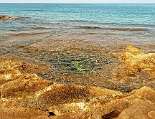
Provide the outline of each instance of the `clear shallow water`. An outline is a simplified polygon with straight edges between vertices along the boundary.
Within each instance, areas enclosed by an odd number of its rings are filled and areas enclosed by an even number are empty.
[[[41,26],[45,26],[50,27],[54,25],[52,24],[58,23],[62,26],[68,25],[69,26],[77,26],[82,24],[89,25],[107,26],[109,25],[116,26],[147,27],[154,28],[155,26],[155,4],[0,4],[0,15],[4,14],[5,15],[29,17],[29,18],[14,21],[0,22],[0,30],[16,30],[27,29]]]

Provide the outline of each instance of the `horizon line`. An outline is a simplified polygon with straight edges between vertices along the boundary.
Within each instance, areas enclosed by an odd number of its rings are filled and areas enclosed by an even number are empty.
[[[41,3],[45,4],[43,3],[48,4],[155,4],[155,2],[140,2],[142,3],[138,2],[130,2],[132,3],[128,2],[123,2],[125,3],[121,2],[116,2],[118,3],[114,2],[108,2],[110,3],[106,2],[76,2],[72,3],[68,2],[0,2],[0,4],[3,3],[5,4],[10,3],[18,3],[16,4],[20,3],[18,4],[23,3]]]

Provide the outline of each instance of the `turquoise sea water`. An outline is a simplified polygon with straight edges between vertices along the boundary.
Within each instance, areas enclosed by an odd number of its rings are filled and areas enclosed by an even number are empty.
[[[93,25],[102,26],[109,25],[118,26],[143,27],[147,27],[154,28],[155,26],[155,4],[0,4],[0,15],[8,15],[15,16],[26,17],[25,19],[21,19],[13,21],[10,21],[0,22],[0,30],[14,30],[27,29],[37,27],[45,26],[49,27],[50,26],[55,26],[52,24],[58,24],[64,26],[77,26],[82,24]]]

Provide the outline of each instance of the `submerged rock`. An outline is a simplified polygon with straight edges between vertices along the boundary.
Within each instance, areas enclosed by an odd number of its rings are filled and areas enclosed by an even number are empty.
[[[0,15],[0,21],[13,20],[14,20],[18,17],[4,15]]]
[[[11,119],[115,119],[139,119],[148,118],[153,119],[155,114],[155,90],[151,88],[145,86],[139,89],[134,90],[130,92],[126,92],[126,93],[114,90],[107,89],[102,87],[94,86],[86,86],[79,84],[63,84],[55,83],[49,80],[45,80],[37,75],[38,72],[45,71],[46,67],[39,64],[37,65],[32,63],[28,63],[19,59],[1,58],[0,61],[0,118]],[[135,49],[137,55],[140,52]],[[137,61],[139,62],[143,61],[142,59]],[[146,67],[144,66],[142,70]]]
[[[20,17],[12,16],[4,15],[0,15],[0,21],[5,21],[12,20],[16,20],[28,18],[29,17]]]

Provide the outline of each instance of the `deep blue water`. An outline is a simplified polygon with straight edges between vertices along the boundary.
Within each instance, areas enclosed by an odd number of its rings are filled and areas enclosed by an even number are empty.
[[[155,27],[155,4],[0,4],[0,14],[10,15],[15,16],[30,17],[26,19],[10,22],[6,22],[0,23],[0,29],[12,28],[24,28],[31,27],[37,25],[45,25],[55,23],[71,23],[72,25],[75,23],[97,24],[104,25],[123,25],[140,26]]]

